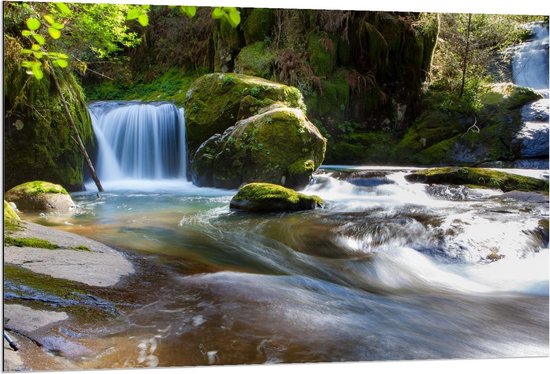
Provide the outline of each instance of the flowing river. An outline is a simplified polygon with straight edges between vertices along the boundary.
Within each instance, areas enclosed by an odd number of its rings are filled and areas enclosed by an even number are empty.
[[[146,258],[137,272],[140,279],[119,286],[120,300],[131,301],[123,316],[92,332],[101,339],[94,343],[101,354],[82,363],[86,367],[123,367],[258,363],[537,356],[548,355],[548,202],[545,198],[455,187],[430,187],[404,181],[406,171],[398,168],[359,168],[343,171],[339,167],[320,170],[305,192],[321,195],[329,203],[325,209],[289,214],[251,214],[229,211],[229,201],[235,191],[198,188],[178,179],[114,185],[99,198],[92,191],[72,195],[82,210],[71,216],[36,216],[35,221],[87,236]],[[531,169],[530,175],[549,174]]]

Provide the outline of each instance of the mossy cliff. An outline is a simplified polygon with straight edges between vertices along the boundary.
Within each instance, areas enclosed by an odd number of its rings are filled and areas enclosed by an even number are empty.
[[[519,146],[514,137],[521,127],[521,107],[525,104],[541,98],[539,94],[530,89],[509,84],[498,84],[483,87],[478,112],[473,114],[458,107],[449,107],[449,103],[453,101],[446,93],[435,90],[429,91],[426,96],[426,109],[414,124],[410,127],[394,150],[394,162],[404,164],[427,165],[476,165],[493,162],[508,163],[520,158]]]
[[[6,190],[16,185],[30,180],[43,179],[64,185],[71,190],[80,190],[83,186],[83,159],[72,139],[72,134],[68,120],[63,109],[60,96],[51,77],[49,69],[45,68],[43,79],[37,80],[32,76],[27,75],[21,65],[20,45],[16,39],[6,36],[4,52],[4,81],[5,115],[4,119],[5,175],[4,186]],[[79,84],[71,72],[65,69],[57,69],[56,73],[64,96],[69,105],[69,109],[85,143],[90,146],[93,141],[93,131],[84,96]]]

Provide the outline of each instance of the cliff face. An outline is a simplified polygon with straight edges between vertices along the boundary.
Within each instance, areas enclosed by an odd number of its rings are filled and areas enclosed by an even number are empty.
[[[330,134],[338,135],[340,123],[347,121],[357,123],[360,130],[370,131],[374,130],[393,131],[406,127],[417,114],[421,88],[429,70],[438,32],[438,20],[436,15],[423,15],[407,13],[300,10],[246,9],[242,12],[243,20],[236,30],[221,21],[214,25],[214,69],[221,72],[232,71],[260,76],[296,86],[303,92],[310,117],[321,122],[322,126]]]
[[[62,185],[70,190],[81,190],[83,183],[83,160],[73,139],[68,120],[63,109],[61,99],[48,70],[44,70],[44,79],[37,80],[32,76],[27,75],[21,65],[20,45],[16,39],[6,36],[4,52],[4,102],[5,106],[4,129],[5,164],[4,175],[4,190],[25,182],[36,180],[44,180]],[[56,73],[64,96],[84,142],[91,143],[93,134],[91,122],[81,88],[71,72],[58,70]]]

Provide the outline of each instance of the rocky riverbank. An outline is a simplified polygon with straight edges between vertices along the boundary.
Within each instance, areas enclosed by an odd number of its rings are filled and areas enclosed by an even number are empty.
[[[81,335],[70,328],[65,327],[67,323],[75,322],[84,324],[108,320],[120,314],[117,304],[103,298],[104,292],[99,290],[108,290],[136,272],[134,266],[125,254],[91,239],[28,222],[19,221],[16,230],[6,230],[4,240],[4,327],[21,348],[15,352],[4,339],[4,371],[33,370],[73,370],[78,368],[72,358],[90,354],[90,348],[79,342]]]

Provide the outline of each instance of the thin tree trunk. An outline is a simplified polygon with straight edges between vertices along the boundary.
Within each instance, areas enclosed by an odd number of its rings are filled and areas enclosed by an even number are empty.
[[[463,95],[465,86],[465,84],[468,62],[470,42],[471,23],[472,17],[472,16],[471,12],[468,16],[467,32],[465,49],[463,58],[462,75],[462,79],[459,97],[460,99]]]
[[[60,96],[66,114],[69,121],[70,126],[74,133],[73,139],[77,145],[81,153],[85,160],[88,167],[90,173],[97,187],[99,192],[103,192],[104,190],[98,177],[95,171],[95,169],[82,141],[78,130],[71,114],[67,103],[62,92],[58,79],[57,79],[53,65],[49,62],[48,62],[53,80]]]

